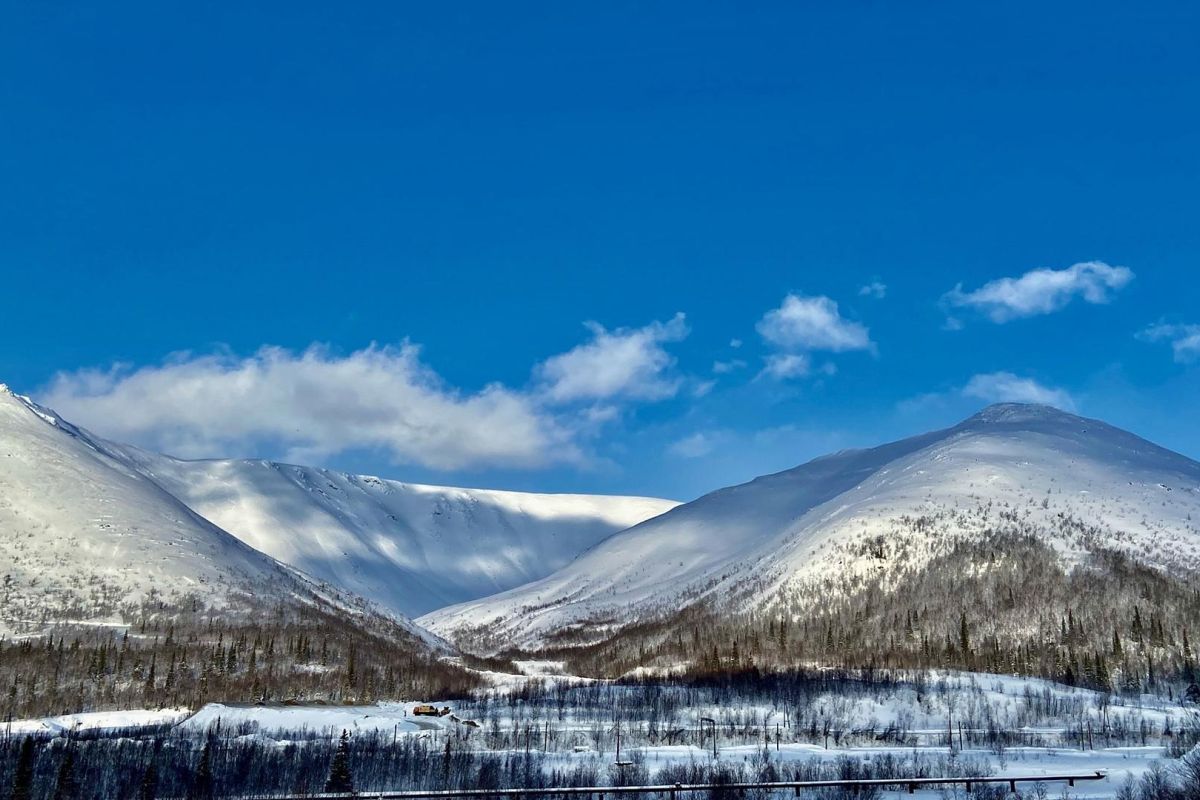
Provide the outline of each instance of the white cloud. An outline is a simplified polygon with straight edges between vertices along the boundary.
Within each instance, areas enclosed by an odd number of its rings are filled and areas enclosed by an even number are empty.
[[[743,344],[742,340],[738,338],[734,338],[730,340],[729,345],[732,348],[736,349],[740,348]]]
[[[729,361],[714,361],[712,368],[713,373],[718,374],[727,374],[736,370],[747,367],[746,361],[739,359],[733,359]]]
[[[697,432],[674,442],[669,446],[668,451],[671,455],[682,458],[700,458],[711,453],[717,443],[715,435],[703,432]]]
[[[1170,342],[1173,352],[1175,361],[1179,363],[1189,363],[1200,360],[1200,325],[1194,324],[1177,324],[1159,323],[1149,327],[1137,335],[1140,339],[1151,342],[1166,341]]]
[[[611,398],[625,398],[643,400],[660,400],[675,395],[681,383],[667,374],[676,361],[664,348],[662,344],[683,340],[689,333],[684,314],[679,313],[666,323],[654,322],[642,328],[609,331],[597,323],[586,323],[592,334],[592,340],[545,361],[534,370],[541,385],[541,392],[549,402],[558,403]]]
[[[1065,307],[1077,296],[1092,304],[1109,303],[1114,294],[1133,279],[1134,273],[1127,268],[1094,261],[1079,263],[1062,270],[1036,269],[1016,278],[1003,278],[992,281],[973,291],[964,292],[961,283],[943,297],[943,302],[947,307],[971,309],[982,313],[995,323],[1002,323],[1021,318],[1052,313]]]
[[[807,376],[811,371],[811,359],[805,354],[772,354],[765,357],[765,365],[759,376],[764,375],[780,380],[784,380]]]
[[[879,281],[874,281],[861,287],[858,293],[860,296],[869,297],[875,299],[881,299],[885,298],[887,291],[887,286]]]
[[[179,356],[160,366],[59,374],[38,398],[67,417],[110,437],[186,457],[232,456],[267,449],[295,460],[316,460],[351,449],[380,449],[397,461],[442,469],[499,465],[530,467],[580,458],[569,431],[525,394],[494,384],[470,394],[449,387],[421,361],[419,347],[406,343],[398,347],[370,347],[341,357],[318,345],[299,353],[269,346],[244,359],[228,355]]]
[[[1030,378],[1022,378],[1008,371],[974,375],[961,391],[963,396],[985,400],[990,403],[1007,402],[1044,404],[1067,410],[1074,410],[1075,404],[1069,393],[1064,390],[1045,386]]]
[[[767,312],[757,324],[757,329],[766,341],[782,349],[801,350],[822,350],[836,352],[873,349],[874,345],[870,338],[868,329],[859,323],[845,319],[840,315],[837,302],[821,295],[812,297],[789,294],[780,307]]]
[[[788,294],[778,308],[767,311],[755,327],[765,341],[778,351],[765,356],[765,365],[758,375],[783,380],[807,376],[813,372],[812,353],[820,351],[839,352],[858,350],[876,351],[866,326],[841,316],[836,302],[826,296],[808,296]],[[823,374],[830,375],[836,373],[836,365],[827,362],[819,369]]]
[[[352,450],[378,450],[394,461],[445,470],[494,467],[532,468],[588,460],[578,443],[619,417],[622,404],[672,397],[685,382],[667,375],[674,361],[661,347],[688,334],[682,313],[671,320],[632,330],[608,331],[593,323],[591,340],[536,367],[534,385],[520,390],[493,383],[471,393],[448,385],[421,360],[419,347],[406,342],[398,346],[373,346],[342,356],[316,344],[301,353],[267,346],[250,356],[179,354],[159,366],[59,373],[37,397],[67,418],[111,438],[184,457],[226,457],[263,454],[309,464]],[[700,382],[693,392],[704,393],[707,384]]]

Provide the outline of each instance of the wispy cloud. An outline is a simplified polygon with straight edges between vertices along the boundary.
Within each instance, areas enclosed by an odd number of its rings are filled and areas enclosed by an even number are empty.
[[[712,371],[715,374],[727,374],[746,367],[747,363],[743,360],[739,359],[733,359],[728,361],[724,361],[718,360],[713,362]]]
[[[1115,293],[1134,279],[1134,273],[1126,267],[1111,266],[1103,262],[1091,261],[1076,264],[1061,270],[1035,269],[1015,278],[1007,277],[991,281],[972,291],[964,291],[961,284],[943,296],[942,301],[947,308],[972,310],[981,313],[993,322],[1002,323],[1016,319],[1052,313],[1065,307],[1078,296],[1088,303],[1101,304],[1110,302]],[[953,330],[962,325],[957,319],[947,326]]]
[[[771,354],[766,357],[764,367],[760,375],[765,375],[780,380],[784,380],[808,376],[812,370],[811,359],[807,354]]]
[[[1064,390],[1046,386],[1032,379],[1001,371],[974,375],[962,389],[961,393],[964,397],[981,399],[991,403],[1004,402],[1033,403],[1053,406],[1065,410],[1075,410],[1075,402],[1069,393]]]
[[[1200,360],[1200,325],[1194,324],[1181,324],[1157,323],[1148,327],[1137,335],[1144,341],[1156,342],[1167,341],[1171,345],[1175,361],[1179,363],[1189,363]]]
[[[886,297],[887,290],[887,286],[883,283],[879,281],[874,281],[861,287],[858,292],[859,296],[867,297],[875,299],[882,299]]]
[[[677,457],[691,459],[704,457],[712,452],[717,443],[718,435],[710,432],[701,431],[682,438],[672,443],[667,449],[670,454]]]

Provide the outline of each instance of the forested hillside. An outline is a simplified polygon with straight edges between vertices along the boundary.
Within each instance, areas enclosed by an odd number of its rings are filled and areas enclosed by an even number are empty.
[[[568,631],[555,638],[555,650],[583,674],[615,676],[640,666],[703,674],[810,664],[843,667],[944,667],[1044,677],[1070,684],[1130,693],[1145,691],[1178,692],[1197,679],[1196,639],[1200,608],[1200,576],[1194,573],[1176,577],[1143,565],[1118,552],[1096,548],[1083,563],[1068,566],[1038,533],[1014,527],[974,539],[956,541],[922,567],[898,575],[883,570],[872,577],[835,573],[802,587],[782,590],[762,606],[740,607],[735,599],[712,600],[629,627],[599,644],[577,645]],[[878,540],[862,554],[886,561],[887,544]],[[591,641],[595,632],[584,630],[579,637]]]
[[[441,653],[387,617],[361,612],[353,624],[348,622],[346,610],[320,604],[255,606],[249,598],[241,608],[206,608],[198,601],[185,606],[147,605],[130,615],[128,625],[84,625],[63,621],[46,626],[36,635],[0,640],[0,684],[5,688],[2,709],[7,720],[103,709],[162,708],[197,708],[210,701],[253,703],[293,701],[352,703],[394,699],[460,696],[481,683],[477,675],[440,659]]]

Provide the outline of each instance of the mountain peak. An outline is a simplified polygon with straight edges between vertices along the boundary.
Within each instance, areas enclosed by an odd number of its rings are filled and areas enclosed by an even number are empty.
[[[1074,422],[1083,419],[1072,413],[1047,404],[1006,402],[989,405],[963,423],[965,424],[980,423],[985,424],[1012,423],[1049,422],[1055,421],[1064,422]]]

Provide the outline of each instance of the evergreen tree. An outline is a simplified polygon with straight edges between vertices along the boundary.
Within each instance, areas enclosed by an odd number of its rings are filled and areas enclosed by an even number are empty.
[[[138,796],[139,800],[156,800],[157,793],[158,775],[156,763],[152,760],[147,767],[143,775],[139,788]]]
[[[68,745],[62,759],[55,783],[54,800],[75,800],[78,792],[78,781],[75,766],[75,750],[73,746]]]
[[[326,793],[353,793],[354,789],[352,775],[350,767],[349,736],[348,731],[343,730],[331,764],[330,771],[325,787]]]
[[[30,800],[32,795],[35,755],[33,737],[27,736],[22,741],[10,793],[11,800]]]
[[[210,743],[206,742],[202,750],[199,762],[187,792],[187,800],[212,800],[214,789],[211,748]]]
[[[144,693],[147,699],[152,697],[155,691],[156,675],[156,654],[152,654],[151,663],[146,678],[144,688]]]

